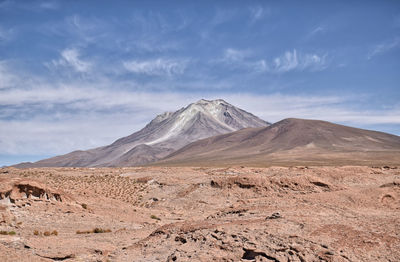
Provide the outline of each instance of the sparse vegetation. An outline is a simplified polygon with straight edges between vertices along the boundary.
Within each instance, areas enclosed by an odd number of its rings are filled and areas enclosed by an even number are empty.
[[[78,230],[77,232],[76,230],[76,234],[88,234],[93,232],[89,230],[90,231],[82,231]]]
[[[151,215],[150,218],[156,220],[162,220],[160,218],[154,215]]]
[[[108,233],[113,232],[109,229],[96,228],[98,227],[94,228],[93,230],[79,231],[81,230],[76,231],[76,234],[84,234],[99,233]]]
[[[0,231],[0,235],[14,235],[17,233],[14,231]]]
[[[41,232],[37,230],[36,230],[32,233],[36,236],[42,236],[42,235],[46,236],[50,236],[52,235],[57,236],[58,234],[59,233],[55,230],[51,231],[51,232],[49,231]]]
[[[92,231],[95,233],[108,233],[112,231],[109,229],[96,228]]]
[[[88,208],[87,204],[83,203],[81,204],[82,208],[87,209]]]

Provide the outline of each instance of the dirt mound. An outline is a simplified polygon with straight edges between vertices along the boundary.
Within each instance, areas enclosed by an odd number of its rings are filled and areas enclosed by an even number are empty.
[[[242,175],[226,177],[220,177],[213,179],[210,183],[211,187],[222,189],[227,189],[238,188],[251,190],[256,193],[269,192],[276,192],[283,193],[287,192],[310,193],[316,193],[321,192],[334,191],[343,189],[337,186],[334,186],[327,182],[323,181],[319,178],[314,178],[316,177],[302,175],[294,177],[276,177],[258,176],[253,174],[251,175]]]
[[[12,203],[15,203],[17,201],[28,199],[45,200],[62,202],[70,199],[71,198],[57,190],[37,181],[24,179],[16,179],[0,178],[0,201],[8,200]]]

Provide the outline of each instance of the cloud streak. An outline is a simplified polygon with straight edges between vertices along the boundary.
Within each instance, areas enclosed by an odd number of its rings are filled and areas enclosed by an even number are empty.
[[[262,73],[286,73],[292,71],[321,71],[327,68],[327,54],[321,55],[313,53],[298,53],[296,49],[292,51],[287,51],[282,55],[273,59],[269,62],[265,59],[256,58],[250,51],[228,48],[224,50],[223,57],[217,61],[234,67],[235,68],[241,68],[255,72]]]
[[[153,76],[168,76],[170,77],[176,75],[183,74],[187,65],[187,61],[183,60],[169,59],[157,58],[159,59],[147,60],[135,60],[127,61],[123,62],[123,67],[128,71],[137,74],[143,74]]]
[[[400,47],[400,37],[397,37],[391,41],[379,44],[373,47],[369,52],[367,56],[367,59],[370,60],[374,57],[381,54],[385,53],[393,49]]]

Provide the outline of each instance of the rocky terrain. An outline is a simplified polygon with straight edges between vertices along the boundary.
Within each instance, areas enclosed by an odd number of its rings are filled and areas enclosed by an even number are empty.
[[[345,166],[341,167],[312,167],[302,166],[257,168],[242,166],[220,168],[184,167],[78,168],[34,168],[28,169],[0,168],[0,261],[400,261],[400,168],[396,166],[380,166],[372,167]]]

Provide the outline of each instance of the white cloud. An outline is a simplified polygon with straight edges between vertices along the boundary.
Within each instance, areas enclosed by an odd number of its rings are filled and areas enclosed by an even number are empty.
[[[56,67],[62,66],[65,67],[69,67],[73,69],[74,71],[82,73],[86,73],[90,71],[92,67],[92,63],[85,61],[80,58],[80,53],[78,49],[72,48],[67,48],[62,51],[60,55],[62,56],[59,60],[53,60],[51,64],[46,64],[49,65],[47,66],[52,65]]]
[[[390,41],[388,41],[384,43],[379,44],[373,47],[369,52],[367,56],[368,61],[369,60],[373,58],[375,56],[386,52],[392,49],[400,47],[400,37],[396,37],[396,38]]]
[[[187,65],[187,60],[182,60],[168,59],[158,58],[160,59],[148,60],[140,60],[142,61],[135,60],[122,62],[125,69],[133,73],[150,75],[163,76],[170,76],[182,74],[185,70]]]
[[[296,50],[293,50],[293,53],[289,51],[285,52],[285,53],[283,56],[275,58],[274,61],[274,68],[279,72],[285,72],[290,71],[298,67],[299,63],[298,61],[297,54]]]
[[[327,67],[326,60],[326,55],[322,56],[315,54],[299,54],[298,56],[296,49],[292,51],[286,51],[284,55],[281,56],[274,59],[273,61],[272,71],[280,73],[287,72],[295,70],[304,71],[304,70],[317,71],[325,69]]]
[[[257,60],[252,57],[252,52],[249,50],[245,50],[230,48],[228,48],[223,51],[223,57],[213,61],[215,62],[224,64],[234,68],[239,68],[247,70],[251,72],[266,72],[269,68],[267,61],[265,59],[261,59]]]

